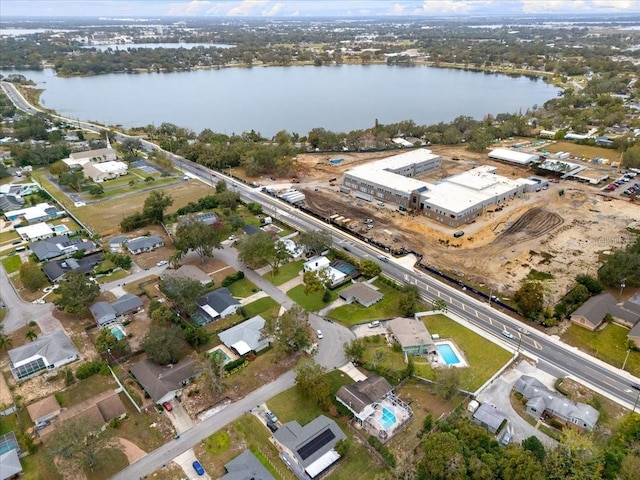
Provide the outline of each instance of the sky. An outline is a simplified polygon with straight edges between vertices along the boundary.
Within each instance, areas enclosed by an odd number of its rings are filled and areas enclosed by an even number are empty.
[[[640,0],[190,0],[0,0],[0,19],[12,16],[73,16],[118,18],[179,16],[252,17],[273,17],[277,18],[327,16],[353,17],[390,16],[406,16],[425,17],[437,15],[447,15],[550,14],[640,13]]]

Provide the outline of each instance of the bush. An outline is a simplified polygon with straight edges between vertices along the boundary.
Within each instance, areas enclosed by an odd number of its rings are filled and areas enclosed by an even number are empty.
[[[243,271],[239,271],[234,274],[226,277],[225,277],[221,283],[222,288],[223,287],[227,287],[234,283],[235,282],[240,280],[244,278],[245,276],[244,272]]]
[[[96,374],[107,375],[110,373],[108,366],[106,362],[100,361],[91,361],[80,365],[76,371],[76,376],[79,380],[83,380],[92,376]]]
[[[385,446],[376,436],[370,435],[367,440],[370,445],[377,451],[381,454],[385,461],[391,468],[395,468],[396,464],[396,461],[394,456],[390,449]]]
[[[235,369],[241,366],[245,363],[246,360],[244,356],[242,356],[235,360],[228,362],[224,367],[227,372],[230,372]]]

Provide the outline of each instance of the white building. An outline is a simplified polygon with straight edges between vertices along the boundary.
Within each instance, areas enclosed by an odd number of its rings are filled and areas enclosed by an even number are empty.
[[[81,167],[90,162],[98,163],[105,162],[114,161],[118,158],[115,150],[109,146],[106,148],[81,152],[71,153],[68,159],[63,159],[63,162],[70,167]]]
[[[52,370],[79,359],[80,355],[73,343],[62,329],[59,329],[47,334],[41,334],[37,339],[22,346],[13,349],[8,352],[10,363],[11,372],[17,380],[27,378],[43,370]]]
[[[527,165],[540,160],[538,155],[507,149],[499,148],[491,151],[488,155],[489,158],[493,159],[507,162],[522,165]]]
[[[346,274],[335,268],[330,265],[330,261],[327,257],[321,256],[315,256],[303,264],[303,272],[323,272],[331,282],[331,286],[338,285],[346,278]]]
[[[83,166],[83,172],[85,176],[91,178],[94,182],[99,183],[124,175],[128,173],[128,166],[125,162],[117,161],[109,161],[100,163],[89,162]]]
[[[51,226],[43,222],[35,224],[24,227],[18,227],[14,229],[20,236],[23,240],[31,242],[45,239],[50,238],[54,236],[54,231]]]
[[[55,207],[47,203],[41,203],[34,206],[19,209],[6,212],[5,216],[7,220],[20,223],[20,222],[25,221],[30,224],[43,221],[49,219],[53,219],[65,213],[63,212],[58,212]]]

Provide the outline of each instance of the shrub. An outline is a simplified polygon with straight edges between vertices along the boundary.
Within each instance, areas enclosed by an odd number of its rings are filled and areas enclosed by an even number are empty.
[[[106,362],[100,361],[91,361],[80,365],[76,371],[76,377],[81,380],[88,378],[96,374],[107,375],[110,373],[108,366]]]
[[[230,372],[235,369],[239,367],[245,363],[245,357],[239,357],[238,359],[228,362],[224,367],[227,372]]]
[[[390,449],[385,446],[376,436],[370,435],[367,440],[370,445],[377,451],[381,454],[385,461],[391,468],[395,468],[396,464],[396,461],[394,456]]]
[[[234,283],[235,282],[240,280],[244,278],[245,275],[243,271],[239,271],[234,274],[228,276],[224,278],[220,285],[223,287],[227,287]]]

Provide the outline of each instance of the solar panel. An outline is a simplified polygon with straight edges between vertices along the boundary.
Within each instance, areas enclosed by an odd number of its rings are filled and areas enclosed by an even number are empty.
[[[328,428],[297,450],[298,454],[302,460],[305,460],[324,446],[332,440],[335,439],[335,434]]]

